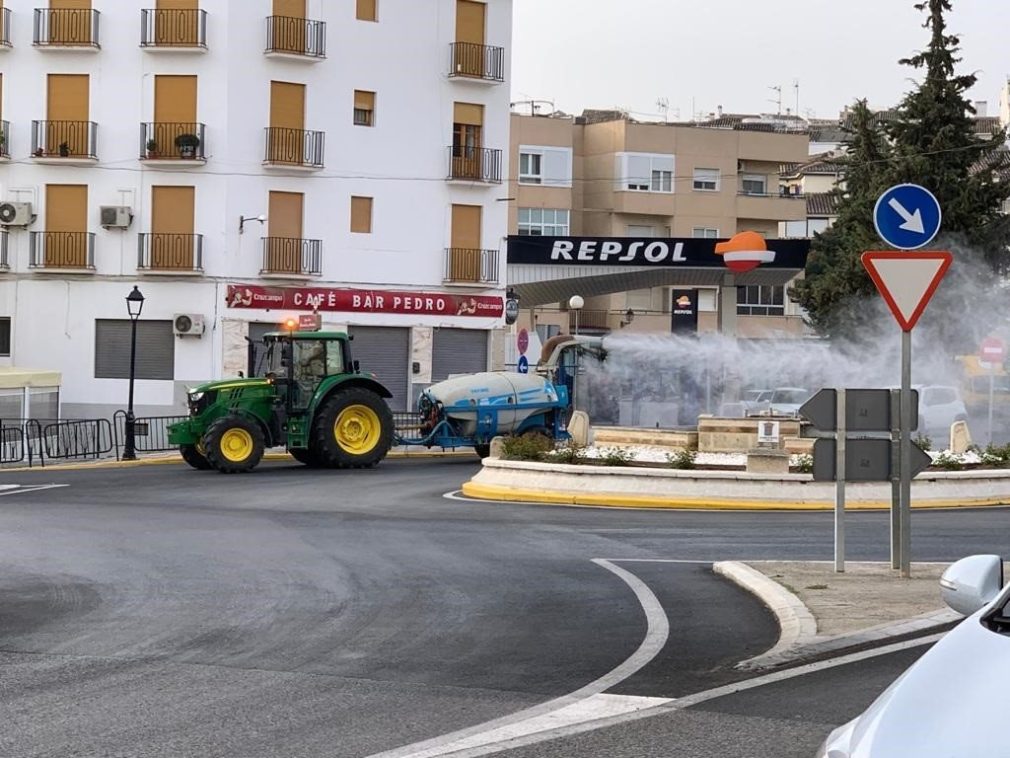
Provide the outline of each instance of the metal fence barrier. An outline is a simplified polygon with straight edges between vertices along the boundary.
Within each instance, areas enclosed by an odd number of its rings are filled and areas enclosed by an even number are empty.
[[[135,449],[137,453],[145,453],[164,452],[176,450],[178,446],[168,443],[168,427],[172,424],[187,420],[188,416],[153,416],[151,417],[136,417],[134,425],[135,433]],[[115,413],[113,420],[117,452],[125,443],[126,412],[121,410]]]

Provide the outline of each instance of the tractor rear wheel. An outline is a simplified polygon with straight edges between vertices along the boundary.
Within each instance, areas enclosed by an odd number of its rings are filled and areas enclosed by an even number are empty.
[[[212,468],[206,457],[199,450],[196,445],[180,445],[180,452],[183,459],[186,463],[195,469],[200,470],[208,470]]]
[[[293,458],[298,462],[306,466],[313,468],[319,468],[323,465],[318,457],[312,449],[296,448],[288,451]]]
[[[209,427],[203,438],[202,442],[207,461],[217,470],[222,473],[245,473],[252,470],[261,460],[265,447],[264,435],[258,424],[251,420],[237,415],[230,415],[216,420]]]
[[[350,387],[336,392],[327,399],[317,413],[313,426],[314,447],[322,465],[332,468],[362,468],[375,466],[385,457],[392,443],[393,425],[392,414],[384,400],[372,391],[359,387]]]

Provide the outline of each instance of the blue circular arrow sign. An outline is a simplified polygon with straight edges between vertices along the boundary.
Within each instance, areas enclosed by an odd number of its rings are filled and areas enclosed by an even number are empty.
[[[517,369],[518,373],[525,374],[529,373],[529,362],[526,356],[524,355],[519,357],[517,364]]]
[[[874,223],[879,236],[888,244],[895,248],[907,250],[919,249],[930,243],[938,234],[942,218],[942,213],[938,199],[928,190],[916,184],[904,184],[891,187],[880,196],[874,208]]]

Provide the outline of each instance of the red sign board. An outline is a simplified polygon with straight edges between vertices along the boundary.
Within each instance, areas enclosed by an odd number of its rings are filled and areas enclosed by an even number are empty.
[[[952,253],[945,251],[915,252],[896,251],[864,252],[861,261],[903,331],[911,331],[921,316],[952,262]]]
[[[298,327],[299,331],[319,331],[321,328],[321,316],[317,313],[311,314],[300,314],[298,320]]]
[[[324,288],[291,288],[250,285],[229,285],[227,291],[227,304],[228,308],[364,313],[373,313],[501,318],[504,312],[504,303],[502,297],[441,293]]]
[[[517,345],[520,356],[525,354],[529,347],[529,334],[526,329],[522,329],[518,332],[517,339]]]
[[[1001,340],[994,337],[988,337],[982,341],[980,349],[980,360],[985,363],[996,364],[1002,363],[1005,359],[1006,355],[1006,344]]]

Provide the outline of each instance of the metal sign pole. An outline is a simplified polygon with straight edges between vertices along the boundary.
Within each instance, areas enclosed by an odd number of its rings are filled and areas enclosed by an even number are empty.
[[[990,368],[989,381],[988,414],[988,444],[993,445],[993,416],[994,394],[994,373]]]
[[[899,519],[900,537],[899,541],[900,551],[900,571],[903,578],[910,578],[911,548],[910,520],[911,460],[911,429],[912,425],[911,412],[911,330],[903,330],[901,348],[901,426],[900,459],[900,512]]]
[[[901,437],[901,391],[890,391],[891,460],[891,506],[890,510],[891,568],[897,571],[900,567],[900,533],[901,473],[900,441]]]
[[[846,414],[845,389],[837,389],[836,394],[836,450],[835,473],[836,478],[834,520],[835,543],[834,548],[834,570],[838,573],[843,573],[845,569],[845,525],[844,520],[845,500],[846,464]]]

